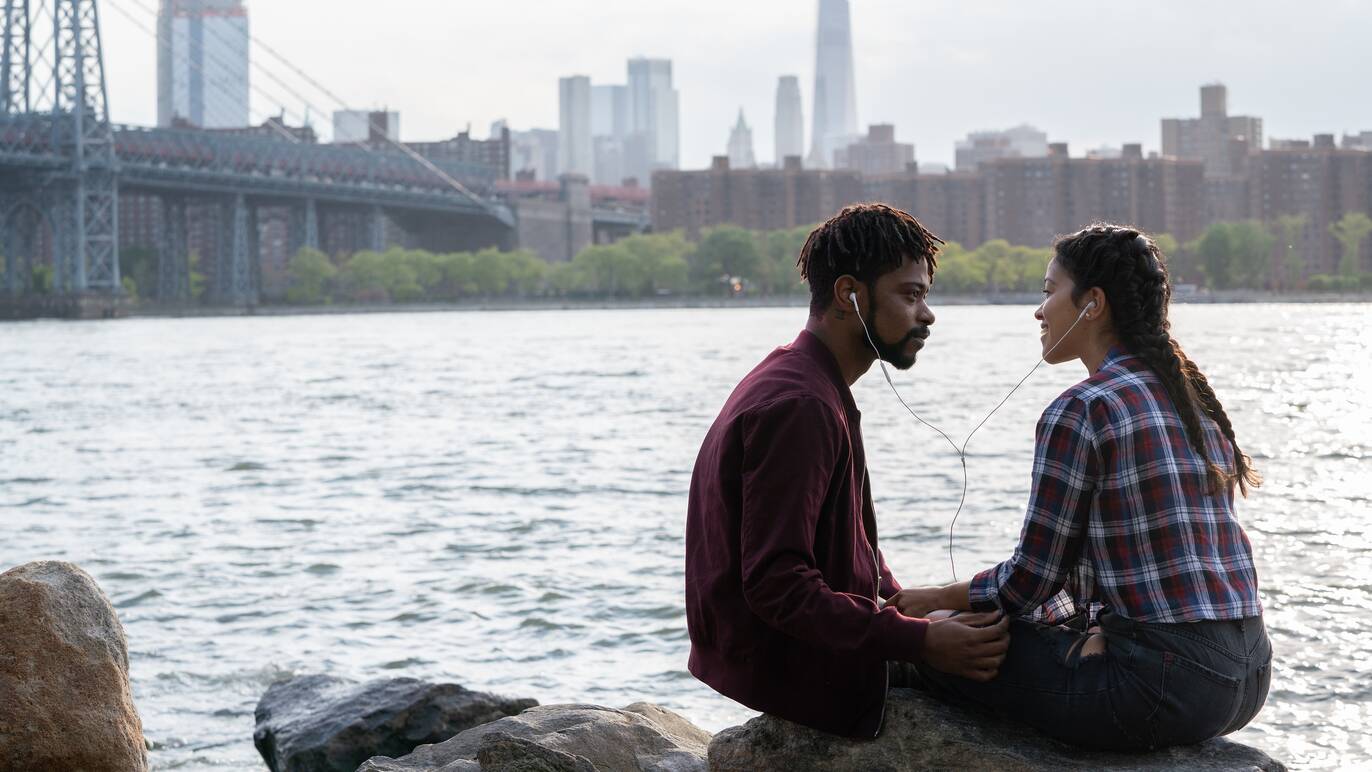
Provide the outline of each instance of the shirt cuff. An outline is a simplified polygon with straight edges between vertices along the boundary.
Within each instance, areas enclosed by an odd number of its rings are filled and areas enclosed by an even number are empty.
[[[924,643],[929,620],[905,617],[892,607],[878,613],[887,615],[887,633],[884,637],[884,650],[878,653],[882,659],[915,663],[922,661]]]
[[[1000,610],[996,577],[998,567],[992,567],[980,572],[971,580],[969,590],[969,604],[974,612],[986,612]]]

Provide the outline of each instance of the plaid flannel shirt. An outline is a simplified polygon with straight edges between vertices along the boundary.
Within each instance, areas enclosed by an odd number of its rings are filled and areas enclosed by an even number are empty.
[[[1011,559],[974,576],[969,595],[975,611],[1000,609],[1009,614],[1054,622],[1083,611],[1093,618],[1103,607],[1134,620],[1167,623],[1245,618],[1262,614],[1249,540],[1233,514],[1233,490],[1210,491],[1206,465],[1190,446],[1181,419],[1157,375],[1140,359],[1115,346],[1095,374],[1063,393],[1044,411],[1037,425],[1031,496],[1019,543]],[[1214,422],[1202,414],[1206,453],[1224,468],[1233,469],[1233,450]]]

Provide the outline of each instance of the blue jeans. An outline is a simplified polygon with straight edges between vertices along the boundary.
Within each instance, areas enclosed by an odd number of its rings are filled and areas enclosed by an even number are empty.
[[[997,678],[982,684],[919,666],[919,676],[936,693],[956,701],[969,702],[1030,725],[1052,737],[1072,745],[1099,750],[1141,750],[1200,742],[1241,729],[1259,712],[1269,690],[1272,649],[1261,618],[1169,624],[1137,622],[1107,611],[1098,620],[1106,641],[1105,654],[1081,657],[1078,644],[1085,634],[1068,627],[1011,619],[1011,645]]]

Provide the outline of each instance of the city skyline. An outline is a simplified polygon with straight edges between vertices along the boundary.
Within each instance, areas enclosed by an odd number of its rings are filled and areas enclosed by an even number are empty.
[[[1232,112],[1263,117],[1269,138],[1363,130],[1372,124],[1372,106],[1352,98],[1362,87],[1359,42],[1370,26],[1352,3],[1319,4],[1294,15],[1278,3],[1256,3],[1239,19],[1225,10],[1167,2],[1106,12],[1084,2],[1060,3],[1056,15],[1003,3],[969,8],[939,2],[909,6],[885,0],[858,0],[851,5],[860,122],[895,124],[899,141],[917,144],[920,162],[953,164],[954,142],[972,131],[1030,123],[1078,149],[1140,141],[1148,151],[1159,149],[1157,117],[1194,114],[1194,87],[1217,79],[1229,85]],[[667,1],[650,9],[615,0],[600,3],[594,12],[535,2],[516,2],[496,8],[426,9],[411,0],[398,0],[394,13],[380,20],[353,0],[339,0],[326,33],[306,22],[306,9],[250,2],[254,34],[288,55],[356,107],[389,106],[405,115],[405,140],[438,139],[471,124],[480,133],[496,119],[505,117],[514,130],[557,127],[556,77],[581,71],[597,82],[621,82],[625,59],[640,55],[672,59],[681,100],[681,167],[700,168],[722,150],[719,139],[742,105],[757,125],[772,125],[776,77],[793,72],[800,78],[804,103],[811,107],[816,5],[761,2],[740,7]],[[151,125],[156,119],[156,50],[144,31],[108,8],[104,14],[114,120]],[[1321,39],[1318,58],[1271,57],[1271,51],[1291,40]],[[758,158],[773,158],[772,131],[756,136]],[[277,108],[255,92],[252,117],[257,121]],[[361,57],[338,40],[365,40],[372,56]],[[407,8],[430,19],[423,26],[389,21],[409,18]],[[1094,27],[1133,30],[1130,36],[1087,34]],[[727,29],[716,24],[717,10],[732,10]],[[319,110],[339,107],[322,97],[313,97]],[[596,37],[596,46],[585,46],[580,30]],[[454,30],[462,30],[463,46],[452,45]],[[329,116],[314,114],[315,125],[326,125]]]

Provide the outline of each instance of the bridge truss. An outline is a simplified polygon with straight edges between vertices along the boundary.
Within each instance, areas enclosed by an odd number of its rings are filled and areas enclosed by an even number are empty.
[[[44,224],[53,256],[52,290],[66,293],[119,292],[117,155],[109,116],[98,12],[95,0],[4,0],[0,69],[0,247],[4,260],[3,285],[13,293],[27,288],[33,277],[26,269]],[[35,142],[45,147],[45,153],[31,152]]]

